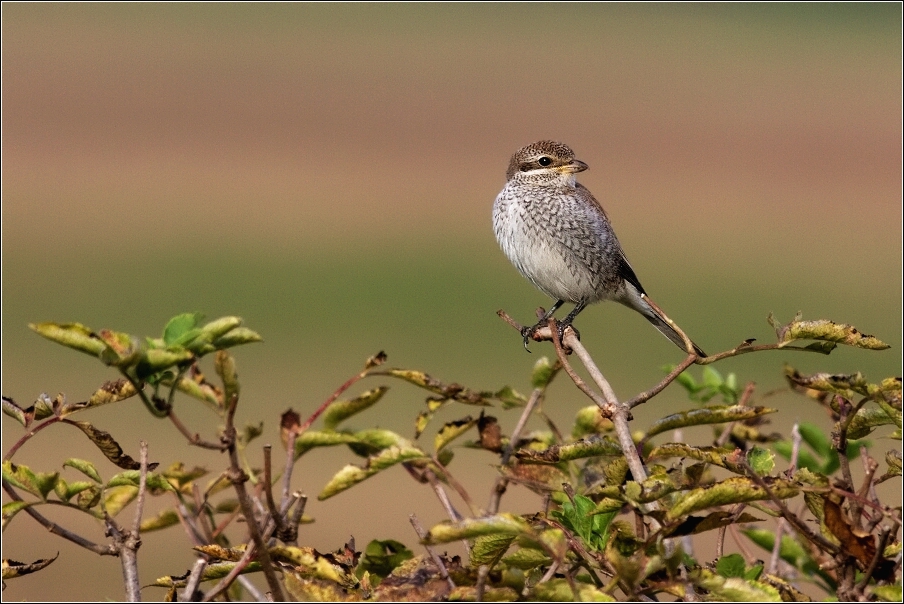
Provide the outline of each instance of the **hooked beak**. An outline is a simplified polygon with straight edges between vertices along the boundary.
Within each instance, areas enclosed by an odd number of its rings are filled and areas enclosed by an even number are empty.
[[[580,172],[588,169],[588,165],[582,161],[574,159],[571,163],[558,167],[556,170],[563,174],[568,174]]]

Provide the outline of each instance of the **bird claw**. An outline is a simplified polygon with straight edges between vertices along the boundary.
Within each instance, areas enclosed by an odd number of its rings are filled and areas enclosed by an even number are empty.
[[[524,347],[527,352],[531,353],[528,347],[529,340],[532,338],[536,330],[539,326],[538,324],[531,327],[521,327],[520,332],[523,337],[523,341]]]
[[[564,341],[564,336],[565,330],[569,328],[569,327],[573,330],[576,337],[579,341],[581,339],[579,331],[570,323],[558,322],[557,320],[557,334],[560,342],[565,348]]]
[[[530,327],[525,326],[519,330],[523,338],[524,347],[527,352],[531,352],[528,347],[529,341],[534,338],[537,330],[548,326],[548,322],[540,322]],[[580,339],[580,332],[569,323],[555,321],[559,343],[568,350],[570,350],[564,343],[564,334],[566,329],[571,328],[579,341]]]

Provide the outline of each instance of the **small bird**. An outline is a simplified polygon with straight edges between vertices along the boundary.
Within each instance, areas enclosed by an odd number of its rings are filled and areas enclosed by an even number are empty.
[[[559,142],[544,140],[522,147],[512,157],[506,174],[507,182],[494,202],[493,217],[495,235],[504,253],[522,274],[556,302],[536,325],[522,330],[526,348],[529,339],[566,301],[576,305],[558,327],[560,342],[564,331],[588,304],[606,300],[616,301],[639,312],[664,335],[685,351],[685,341],[668,323],[664,316],[653,306],[625,255],[603,208],[586,187],[576,181],[576,173],[586,170],[589,165],[576,159],[572,149]],[[694,352],[701,357],[707,356],[697,345],[692,343]]]

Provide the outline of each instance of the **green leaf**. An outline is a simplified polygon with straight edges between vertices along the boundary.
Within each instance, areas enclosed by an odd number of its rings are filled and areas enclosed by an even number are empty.
[[[355,435],[343,432],[327,431],[311,431],[309,430],[298,436],[295,445],[295,457],[298,458],[313,448],[320,447],[341,445],[359,442],[359,438]]]
[[[263,432],[264,425],[263,420],[256,425],[254,424],[246,424],[239,439],[242,447],[247,447],[248,444],[255,439],[261,436]]]
[[[745,572],[743,578],[749,581],[757,581],[761,577],[764,570],[764,566],[761,562],[753,566]]]
[[[579,410],[575,416],[575,423],[572,432],[572,438],[576,440],[589,435],[593,435],[612,430],[612,421],[603,417],[598,406],[594,405],[589,405]]]
[[[406,447],[410,445],[409,441],[393,431],[382,429],[366,429],[354,433],[355,438],[355,442],[349,444],[349,448],[353,450],[356,454],[363,456],[367,456],[379,451],[393,446]]]
[[[743,452],[733,447],[714,447],[708,446],[696,447],[683,443],[666,443],[653,448],[648,455],[649,460],[671,457],[684,457],[705,462],[729,469],[737,473],[743,473]]]
[[[218,580],[228,575],[237,566],[237,562],[218,562],[207,565],[201,575],[201,581],[209,581]],[[160,577],[153,581],[152,585],[160,587],[177,588],[186,587],[187,575],[180,576],[166,576]],[[258,562],[251,562],[241,570],[241,574],[257,572],[261,572],[261,564]]]
[[[140,356],[140,360],[136,363],[135,375],[140,379],[144,379],[154,374],[178,365],[192,361],[195,357],[191,351],[179,348],[168,348],[166,349],[151,349],[147,350]]]
[[[20,407],[10,398],[3,396],[2,399],[2,410],[4,414],[13,418],[24,427],[27,427],[30,423],[30,418],[27,417],[25,411]]]
[[[365,392],[351,400],[341,401],[336,401],[329,405],[323,414],[323,420],[325,429],[330,430],[336,429],[340,423],[352,416],[363,411],[378,402],[385,394],[389,387],[381,386]]]
[[[390,540],[372,540],[366,547],[357,568],[357,572],[366,572],[384,578],[390,575],[401,563],[414,557],[414,553],[398,541]]]
[[[100,487],[95,486],[84,490],[78,493],[76,501],[77,506],[82,509],[88,511],[97,506],[100,501],[102,492]],[[102,514],[98,516],[102,518]]]
[[[792,385],[819,391],[837,394],[849,400],[855,399],[858,395],[873,398],[881,398],[883,394],[894,388],[894,382],[886,381],[879,385],[869,383],[860,372],[852,374],[840,374],[818,373],[807,375],[800,374],[797,370],[789,365],[785,365],[784,370],[786,378]]]
[[[813,342],[805,346],[804,349],[827,355],[831,353],[838,345],[832,342],[820,341],[816,341],[818,342]]]
[[[22,501],[12,501],[2,504],[2,526],[4,530],[7,525],[16,514],[22,510],[34,504],[34,502]]]
[[[782,602],[781,595],[777,589],[765,583],[757,581],[751,581],[738,577],[725,578],[706,569],[701,568],[689,573],[694,583],[708,590],[710,598],[723,601],[752,602]]]
[[[726,578],[733,577],[743,578],[745,574],[745,562],[743,557],[739,554],[733,553],[718,559],[716,563],[716,572],[721,576]]]
[[[550,516],[559,520],[567,528],[578,535],[590,549],[597,551],[604,551],[608,542],[609,526],[616,515],[617,511],[606,513],[595,513],[597,505],[594,501],[585,496],[579,495],[574,495],[573,501],[566,501],[562,503],[561,510],[554,510],[550,512]]]
[[[29,324],[30,328],[42,336],[65,346],[78,350],[96,357],[100,355],[107,347],[90,328],[78,323],[69,323],[61,324],[49,322],[47,323]]]
[[[451,398],[461,403],[484,406],[490,406],[491,402],[486,399],[494,394],[477,392],[454,383],[446,384],[421,371],[400,369],[388,369],[384,374],[398,378],[425,389],[444,398]]]
[[[535,463],[552,464],[590,457],[603,456],[619,456],[623,454],[619,444],[614,440],[606,436],[593,435],[593,436],[571,443],[560,445],[555,445],[540,451],[521,449],[516,453],[517,458]]]
[[[478,424],[479,419],[468,416],[464,419],[446,423],[438,432],[434,439],[434,447],[436,452],[440,451],[453,441],[465,433]]]
[[[835,453],[831,441],[822,430],[814,424],[806,422],[800,422],[798,425],[798,430],[803,440],[817,453],[823,457],[827,457]]]
[[[237,327],[224,335],[219,337],[212,342],[213,349],[228,349],[243,344],[260,342],[264,339],[256,332],[250,329],[243,327]]]
[[[4,582],[9,579],[20,577],[37,572],[45,568],[56,560],[58,555],[48,559],[40,559],[31,563],[23,563],[8,559],[3,560],[2,578]]]
[[[797,539],[789,535],[783,535],[778,556],[783,560],[807,575],[811,576],[819,572],[819,566],[808,553],[807,549],[803,547]],[[773,551],[775,536],[773,532],[767,529],[758,529],[742,529],[743,534],[760,547],[767,551]]]
[[[561,602],[566,601],[599,602],[615,602],[615,598],[601,588],[597,588],[591,584],[579,583],[575,582],[571,583],[565,579],[555,578],[536,585],[530,592],[527,599],[531,601]]]
[[[888,474],[895,476],[902,476],[902,455],[900,451],[896,449],[892,449],[887,452],[885,458],[888,468]]]
[[[139,342],[127,333],[113,331],[106,329],[102,329],[97,334],[100,339],[106,344],[106,348],[102,352],[100,358],[105,364],[115,366],[125,370],[132,367],[140,361],[142,356],[142,348]]]
[[[677,383],[681,385],[689,394],[694,395],[703,387],[698,385],[692,375],[688,372],[684,370],[676,379]],[[672,371],[675,369],[675,365],[664,366],[663,368],[667,373]]]
[[[882,601],[895,602],[901,602],[904,595],[901,584],[895,585],[885,585],[872,587],[872,593]]]
[[[525,406],[527,401],[526,397],[509,386],[503,386],[500,390],[496,391],[492,396],[501,402],[504,409],[509,409],[517,407],[520,408]]]
[[[234,316],[221,317],[206,324],[200,328],[203,338],[207,341],[213,341],[229,333],[240,326],[243,322],[241,318]]]
[[[485,565],[491,568],[501,559],[515,539],[514,535],[501,534],[503,535],[493,534],[495,535],[485,535],[475,538],[471,546],[470,565],[473,569]]]
[[[232,403],[233,399],[238,397],[240,393],[240,386],[237,375],[235,359],[227,351],[217,351],[214,364],[216,373],[220,378],[223,384],[224,392],[224,397],[227,407]]]
[[[75,426],[82,430],[88,437],[109,460],[120,468],[127,469],[140,469],[140,463],[124,453],[120,446],[109,433],[94,427],[90,422],[79,422],[68,420],[63,420],[71,425]],[[157,464],[149,464],[148,468],[156,467]]]
[[[752,480],[745,477],[737,476],[703,487],[691,490],[676,497],[667,515],[670,520],[676,520],[690,513],[716,506],[750,502],[770,499],[770,495]],[[785,499],[796,496],[800,492],[800,488],[795,483],[785,480],[765,478],[773,495],[781,499]]]
[[[129,398],[136,395],[137,391],[131,382],[128,379],[122,378],[121,379],[105,382],[88,400],[87,407],[93,407],[118,402]]]
[[[645,440],[660,433],[684,427],[742,421],[776,412],[775,409],[759,406],[747,406],[735,405],[733,406],[712,406],[669,415],[654,422],[645,436]]]
[[[534,388],[546,388],[558,372],[557,365],[552,363],[548,357],[544,356],[536,361],[533,368],[531,378],[531,383]]]
[[[768,450],[758,447],[753,447],[747,454],[747,460],[750,465],[756,474],[760,476],[766,476],[771,473],[775,466],[774,455]]]
[[[502,559],[503,563],[510,567],[517,568],[523,570],[529,570],[535,568],[548,566],[552,559],[540,549],[521,548]]]
[[[369,457],[365,466],[347,465],[334,476],[318,496],[318,500],[325,500],[394,465],[405,462],[416,460],[429,460],[429,456],[409,442],[400,446],[394,445],[381,451],[377,454]]]
[[[116,478],[118,485],[105,489],[103,493],[103,508],[109,515],[114,517],[120,513],[127,505],[137,497],[138,491],[137,486],[132,486],[123,483],[126,481]],[[134,483],[137,485],[137,479]]]
[[[59,478],[59,473],[36,473],[31,471],[27,466],[14,464],[9,461],[4,461],[2,466],[3,476],[3,480],[28,492],[43,499],[54,489],[56,483]]]
[[[432,527],[422,542],[427,545],[435,545],[479,537],[486,535],[503,535],[528,537],[532,540],[536,538],[535,533],[527,522],[520,517],[509,513],[503,513],[481,518],[467,519],[456,522],[445,522]]]
[[[197,313],[186,313],[178,315],[170,319],[164,329],[163,336],[163,341],[166,347],[176,345],[183,345],[200,330],[195,329],[200,321],[203,319],[203,314]]]
[[[160,530],[177,524],[180,522],[178,514],[173,510],[162,510],[157,516],[143,519],[140,526],[140,532],[144,533],[156,530]]]
[[[703,386],[707,387],[713,390],[718,390],[723,385],[724,380],[718,371],[709,364],[702,369],[702,380]]]
[[[875,350],[883,350],[891,347],[873,336],[864,334],[851,325],[835,323],[827,320],[801,321],[797,316],[794,321],[776,330],[780,344],[785,344],[802,339],[808,339],[839,343],[860,348]]]
[[[897,417],[891,416],[887,413],[885,409],[876,407],[861,408],[852,419],[849,425],[847,435],[849,439],[859,439],[868,435],[877,427],[885,425],[894,425],[900,423],[900,411],[896,411]]]

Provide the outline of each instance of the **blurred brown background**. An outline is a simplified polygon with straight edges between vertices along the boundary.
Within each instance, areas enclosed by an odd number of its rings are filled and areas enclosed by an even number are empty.
[[[513,151],[541,137],[566,141],[591,168],[580,178],[606,206],[633,266],[653,298],[708,352],[728,348],[751,336],[770,342],[766,314],[846,321],[894,346],[885,352],[839,349],[829,357],[775,353],[737,358],[716,367],[757,383],[759,394],[783,387],[782,364],[791,363],[803,371],[862,372],[872,381],[901,373],[901,11],[899,4],[858,5],[48,5],[3,3],[3,21],[3,392],[25,406],[43,391],[81,401],[114,372],[88,357],[49,343],[26,329],[30,321],[71,321],[156,336],[170,316],[187,311],[240,315],[267,341],[235,350],[243,383],[241,422],[265,420],[265,442],[277,442],[277,415],[290,406],[307,415],[376,351],[386,349],[391,365],[423,369],[441,379],[489,390],[507,384],[528,392],[530,366],[550,348],[536,343],[528,356],[515,333],[494,315],[502,307],[526,323],[547,300],[510,266],[493,239],[489,213]],[[331,475],[357,458],[339,449],[313,453],[299,464],[294,484],[313,498],[301,541],[325,552],[348,539],[397,538],[415,546],[407,515],[415,512],[427,526],[444,518],[434,498],[397,468],[323,504],[313,499]],[[119,561],[97,558],[47,534],[23,515],[4,533],[3,556],[26,561],[61,553],[59,561],[38,575],[10,582],[3,599],[121,599]],[[659,380],[662,365],[679,361],[678,351],[640,317],[617,305],[602,305],[580,315],[582,337],[620,396],[629,397]],[[85,414],[135,454],[139,439],[147,439],[154,462],[199,458],[167,424],[151,418],[136,400]],[[96,460],[107,477],[115,473],[82,436],[61,426],[38,435],[15,459],[50,472],[70,455]],[[140,557],[142,582],[186,571],[192,560],[180,529],[146,535]],[[355,426],[381,425],[409,436],[425,395],[413,388],[395,383],[381,406],[350,422]],[[489,495],[492,459],[461,450],[451,468],[481,504]],[[563,380],[552,389],[546,408],[565,431],[584,400]],[[828,422],[799,398],[781,394],[768,402],[782,409],[781,430],[794,421]],[[671,388],[636,414],[640,423],[687,406]],[[213,434],[212,418],[186,400],[180,409],[192,428]],[[513,512],[535,509],[537,498],[516,488],[504,501]],[[18,425],[4,421],[4,449],[22,434]],[[459,419],[474,409],[452,408],[440,420]],[[226,463],[216,455],[199,455],[215,471]],[[80,524],[85,533],[102,540],[100,525]],[[516,417],[496,410],[508,431]]]

